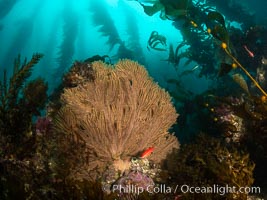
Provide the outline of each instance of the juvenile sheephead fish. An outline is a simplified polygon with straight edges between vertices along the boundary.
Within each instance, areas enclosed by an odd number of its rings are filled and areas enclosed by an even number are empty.
[[[154,147],[150,147],[144,151],[141,155],[140,158],[145,158],[149,156],[149,154],[150,156],[153,151],[154,151]]]
[[[254,53],[248,49],[246,45],[243,45],[244,48],[247,52],[250,57],[254,58]]]

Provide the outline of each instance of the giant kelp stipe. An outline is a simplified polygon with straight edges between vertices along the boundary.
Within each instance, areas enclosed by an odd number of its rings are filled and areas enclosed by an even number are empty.
[[[228,199],[253,200],[265,199],[267,192],[266,174],[267,158],[267,93],[267,20],[265,14],[266,1],[258,0],[252,6],[250,1],[226,0],[88,0],[60,0],[56,1],[0,0],[0,168],[0,198],[9,200],[18,199],[110,199],[131,200],[144,199],[175,200],[179,199],[198,200]]]
[[[70,2],[66,2],[64,5],[62,16],[63,20],[62,28],[63,30],[61,43],[58,48],[58,65],[54,71],[54,79],[59,79],[58,82],[60,82],[60,78],[58,76],[60,73],[62,76],[62,72],[66,72],[66,67],[64,66],[68,66],[71,65],[72,61],[75,51],[75,42],[77,37],[79,25],[78,27],[78,17],[76,13],[72,10],[72,5]]]

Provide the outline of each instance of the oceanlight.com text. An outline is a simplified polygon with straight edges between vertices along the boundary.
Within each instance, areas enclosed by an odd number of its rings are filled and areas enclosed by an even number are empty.
[[[199,187],[193,187],[186,185],[176,186],[175,190],[179,191],[183,193],[212,193],[222,195],[233,193],[240,193],[249,194],[247,193],[256,194],[260,194],[261,190],[260,187],[242,187],[230,186],[228,185],[222,186],[214,184],[213,186]]]

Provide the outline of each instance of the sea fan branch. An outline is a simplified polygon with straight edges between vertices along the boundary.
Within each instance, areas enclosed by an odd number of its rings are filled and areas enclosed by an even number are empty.
[[[58,125],[56,129],[58,132],[65,131],[81,139],[85,144],[88,150],[90,162],[89,168],[97,166],[104,169],[108,163],[114,163],[119,160],[128,161],[131,157],[138,156],[139,153],[152,146],[155,147],[155,156],[151,155],[150,159],[159,164],[173,148],[178,148],[179,144],[176,137],[168,133],[170,126],[176,122],[177,115],[173,106],[172,107],[170,96],[156,84],[152,80],[145,69],[137,63],[129,60],[122,60],[113,67],[107,65],[102,62],[95,62],[92,67],[94,71],[94,80],[79,85],[73,88],[65,89],[62,95],[63,107],[57,118]],[[73,116],[70,123],[68,115]]]

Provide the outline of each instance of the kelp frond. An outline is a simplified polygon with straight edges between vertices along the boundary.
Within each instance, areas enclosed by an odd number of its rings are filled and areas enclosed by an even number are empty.
[[[259,84],[252,76],[242,65],[231,53],[226,43],[222,42],[221,46],[222,48],[226,53],[234,62],[235,63],[237,63],[235,64],[243,70],[243,71],[250,79],[261,92],[265,97],[267,97],[267,93],[264,90]]]
[[[7,74],[5,69],[4,74],[3,81],[0,81],[0,96],[1,102],[0,107],[5,110],[9,107],[13,107],[16,104],[19,93],[21,89],[27,78],[31,76],[32,69],[34,65],[38,63],[39,61],[43,56],[42,54],[37,53],[32,56],[32,57],[30,61],[28,63],[26,57],[23,62],[22,64],[21,61],[20,55],[15,59],[14,63],[13,74],[11,78],[10,79],[9,83],[7,83]]]
[[[36,104],[29,104],[32,102],[28,102],[28,100],[24,95],[23,90],[28,87],[25,83],[32,73],[33,66],[38,63],[43,56],[43,55],[36,52],[28,63],[26,58],[22,63],[21,60],[20,55],[15,59],[14,64],[13,75],[9,78],[5,69],[4,74],[2,81],[0,79],[0,134],[2,135],[11,136],[10,140],[14,141],[21,142],[21,138],[30,132],[31,126],[31,121],[35,111],[36,111]],[[36,91],[32,91],[32,97],[37,94],[42,97],[47,97],[41,94],[46,92],[46,88],[38,93]]]
[[[107,44],[110,46],[110,51],[113,49],[116,44],[120,44],[122,43],[122,39],[121,41],[119,34],[112,18],[105,5],[105,1],[101,0],[97,0],[99,1],[90,1],[90,10],[92,13],[92,19],[95,26],[98,26],[98,31],[102,34],[100,35],[108,37],[108,38]]]

